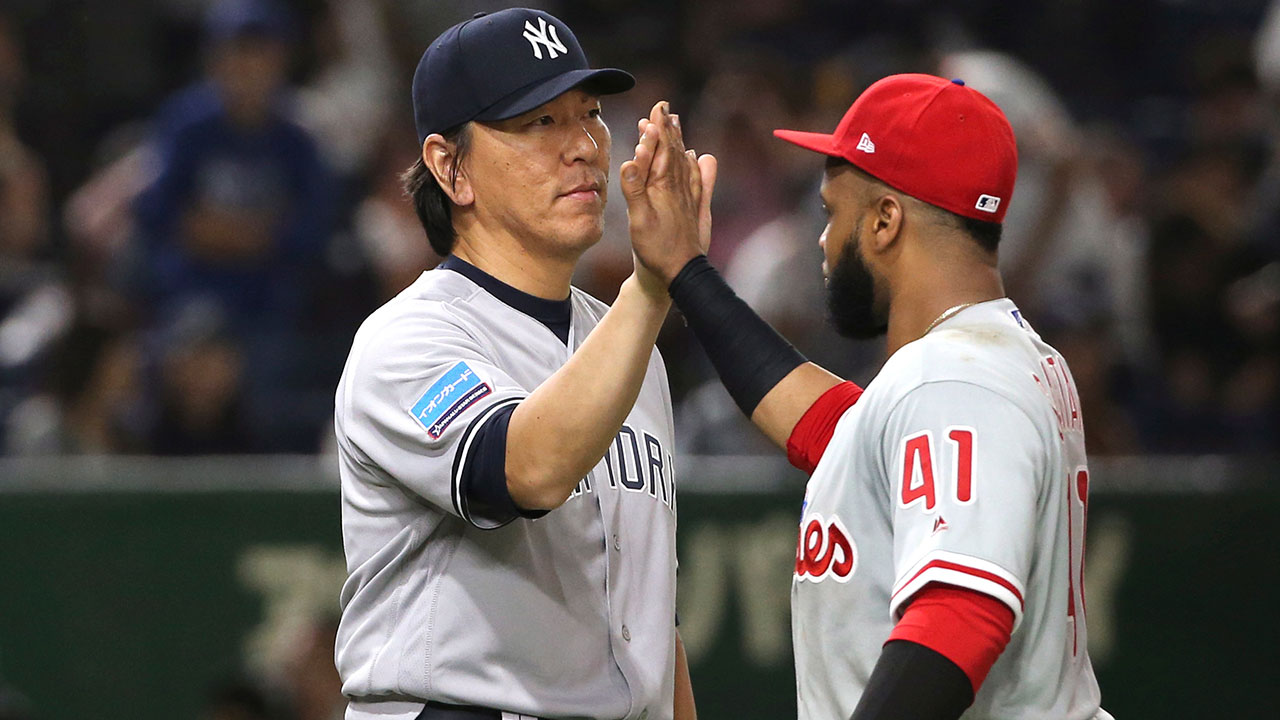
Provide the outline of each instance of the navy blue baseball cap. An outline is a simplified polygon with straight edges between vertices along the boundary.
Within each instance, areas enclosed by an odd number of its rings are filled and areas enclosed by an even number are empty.
[[[425,51],[414,74],[412,93],[415,121],[420,145],[431,133],[441,133],[471,120],[494,121],[514,117],[542,105],[574,87],[585,86],[597,94],[621,93],[634,87],[635,79],[627,72],[614,68],[591,69],[576,37],[564,23],[543,10],[512,8],[489,14],[481,13],[444,31]]]
[[[216,42],[223,42],[245,36],[257,36],[289,41],[293,40],[295,29],[293,16],[287,7],[273,0],[218,0],[209,9],[206,15],[204,29],[206,39]]]

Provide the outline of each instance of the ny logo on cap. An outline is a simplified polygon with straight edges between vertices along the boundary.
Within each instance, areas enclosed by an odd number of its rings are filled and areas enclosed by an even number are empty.
[[[871,154],[875,154],[875,145],[867,133],[863,133],[856,147],[857,150]]]
[[[550,59],[558,58],[558,53],[569,54],[566,46],[559,40],[555,24],[549,25],[543,17],[537,17],[538,23],[537,29],[528,19],[524,24],[525,30],[523,37],[529,41],[532,47],[535,58],[542,60],[543,56],[541,46],[546,48]]]
[[[977,210],[990,213],[996,213],[1002,198],[984,194],[979,197],[975,207]]]

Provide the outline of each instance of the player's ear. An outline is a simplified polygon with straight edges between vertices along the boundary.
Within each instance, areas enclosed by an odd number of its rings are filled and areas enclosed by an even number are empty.
[[[878,193],[874,198],[871,206],[872,220],[872,235],[871,239],[872,248],[876,251],[885,251],[895,244],[902,232],[904,216],[904,206],[901,199],[892,193]]]
[[[441,134],[436,133],[428,136],[424,141],[422,151],[422,159],[442,190],[454,204],[461,206],[471,205],[474,201],[474,193],[468,177],[461,167],[456,145],[445,139]]]

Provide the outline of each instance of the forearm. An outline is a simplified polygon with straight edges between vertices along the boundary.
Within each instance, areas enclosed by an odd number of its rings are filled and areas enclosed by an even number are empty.
[[[707,353],[726,388],[740,408],[774,443],[783,448],[802,415],[823,393],[841,382],[840,378],[809,362],[734,293],[703,256],[690,261],[671,283],[671,294]]]
[[[511,417],[506,452],[507,485],[513,500],[524,509],[551,509],[561,505],[581,479],[600,461],[634,404],[645,377],[657,335],[669,308],[669,303],[646,295],[633,276],[624,282],[616,302],[565,365],[547,379],[516,408]]]
[[[806,411],[826,392],[844,380],[811,362],[806,362],[787,375],[767,393],[751,415],[752,422],[758,426],[770,440],[780,447],[786,449],[788,440],[797,424]]]
[[[674,720],[696,720],[697,715],[685,650],[678,629],[675,635],[675,644],[676,654],[674,686]]]

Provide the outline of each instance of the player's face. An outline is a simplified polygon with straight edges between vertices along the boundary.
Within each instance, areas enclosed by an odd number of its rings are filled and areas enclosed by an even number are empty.
[[[576,88],[525,114],[495,123],[475,123],[470,154],[464,167],[475,195],[475,211],[478,221],[492,231],[507,233],[521,241],[534,254],[576,257],[600,239],[603,228],[603,212],[607,199],[609,160],[611,136],[601,116],[598,97]]]
[[[221,93],[222,100],[233,117],[241,120],[256,121],[268,112],[278,90],[285,83],[289,61],[288,46],[279,40],[263,37],[248,36],[227,41],[218,46],[212,54],[210,72]]]
[[[887,333],[889,297],[886,284],[867,262],[863,247],[867,239],[863,227],[867,219],[865,198],[867,194],[866,183],[846,167],[828,170],[824,177],[821,193],[828,221],[819,241],[824,253],[823,271],[827,281],[827,301],[829,314],[838,332],[843,336],[860,339],[874,338]]]

